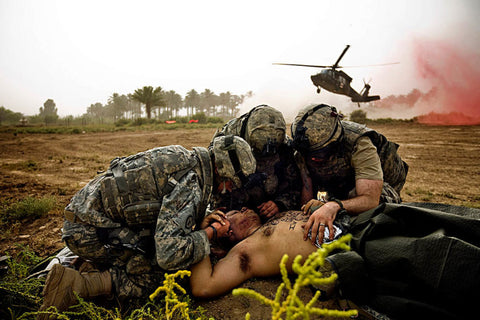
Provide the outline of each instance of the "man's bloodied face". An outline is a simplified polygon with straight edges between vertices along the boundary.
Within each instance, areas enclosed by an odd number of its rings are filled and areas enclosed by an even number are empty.
[[[233,210],[226,213],[227,219],[230,223],[230,229],[228,234],[228,238],[231,243],[237,243],[245,239],[248,235],[249,230],[251,230],[252,226],[260,225],[260,219],[258,215],[255,211],[246,208],[242,208],[242,210]]]

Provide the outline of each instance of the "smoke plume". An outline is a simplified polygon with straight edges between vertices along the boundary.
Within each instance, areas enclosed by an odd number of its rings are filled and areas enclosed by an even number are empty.
[[[473,125],[480,124],[480,91],[476,88],[480,81],[480,55],[463,51],[464,47],[456,46],[445,42],[418,40],[413,43],[415,63],[418,77],[432,88],[428,92],[424,93],[416,89],[405,95],[388,96],[374,104],[381,109],[401,109],[403,114],[416,114],[418,121],[425,124],[446,125]]]

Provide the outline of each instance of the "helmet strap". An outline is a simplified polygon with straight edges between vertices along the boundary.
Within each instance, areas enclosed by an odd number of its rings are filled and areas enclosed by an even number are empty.
[[[234,136],[232,135],[229,135],[225,136],[224,146],[227,151],[228,149],[228,154],[231,162],[234,169],[234,174],[238,176],[243,184],[246,180],[246,178],[241,168],[239,159],[238,158],[236,151],[236,149],[232,149],[229,147],[233,144],[234,140]]]

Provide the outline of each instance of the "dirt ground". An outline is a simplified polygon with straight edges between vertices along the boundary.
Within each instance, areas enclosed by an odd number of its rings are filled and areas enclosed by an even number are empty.
[[[0,203],[11,204],[27,197],[40,198],[46,196],[55,196],[57,207],[44,218],[31,222],[18,224],[0,232],[0,255],[16,252],[16,242],[28,245],[42,256],[46,256],[63,247],[60,237],[60,229],[62,225],[62,211],[74,194],[100,171],[107,168],[110,160],[118,156],[125,156],[159,146],[178,144],[190,149],[194,146],[207,146],[216,129],[195,129],[133,132],[66,134],[24,134],[0,133]],[[435,202],[480,208],[480,126],[430,126],[408,123],[391,125],[369,125],[400,145],[399,153],[410,167],[406,183],[401,196],[405,202],[419,201],[424,202]],[[269,308],[250,298],[228,295],[215,300],[199,302],[210,314],[218,319],[241,319],[248,310],[252,315],[252,319],[262,319],[269,318]],[[245,283],[243,287],[252,288],[272,298],[279,283],[278,279],[256,279]],[[327,301],[322,305],[335,308],[335,301]],[[306,297],[311,296],[311,292],[304,292]]]

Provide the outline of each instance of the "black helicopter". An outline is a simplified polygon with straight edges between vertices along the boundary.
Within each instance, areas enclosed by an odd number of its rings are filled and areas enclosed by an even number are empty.
[[[317,93],[320,93],[320,88],[323,88],[328,91],[338,94],[349,96],[354,103],[367,102],[379,100],[381,96],[377,95],[369,96],[369,91],[371,87],[368,83],[365,83],[364,88],[359,93],[352,88],[350,84],[352,80],[352,78],[342,71],[337,69],[344,68],[338,65],[340,61],[351,45],[347,45],[333,66],[296,64],[282,63],[272,63],[275,65],[282,65],[297,66],[321,68],[329,68],[321,70],[319,73],[311,76],[312,83],[317,87]]]

